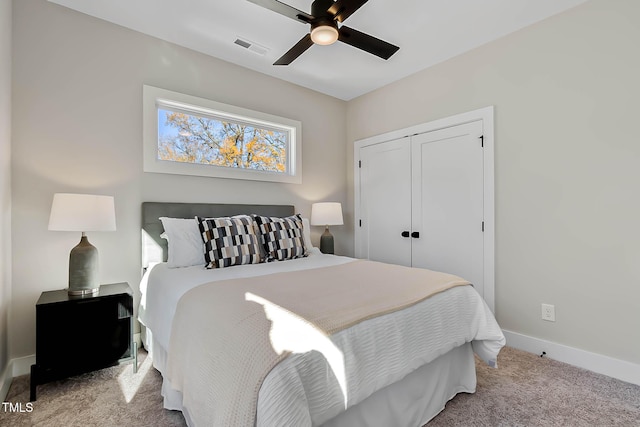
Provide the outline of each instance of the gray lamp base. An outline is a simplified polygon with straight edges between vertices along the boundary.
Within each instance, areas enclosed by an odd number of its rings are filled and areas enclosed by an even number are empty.
[[[334,239],[327,226],[324,232],[321,236],[320,241],[320,251],[325,254],[334,254]]]
[[[99,262],[97,249],[89,243],[85,233],[82,233],[81,242],[71,250],[69,260],[69,285],[68,294],[78,296],[91,295],[99,291],[98,270]]]

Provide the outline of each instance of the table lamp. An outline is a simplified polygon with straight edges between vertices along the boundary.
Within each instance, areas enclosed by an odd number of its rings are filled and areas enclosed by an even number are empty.
[[[82,233],[80,243],[71,250],[69,260],[69,283],[68,294],[76,296],[91,295],[98,292],[99,288],[98,267],[99,269],[98,250],[90,244],[85,233],[89,231],[116,231],[114,200],[112,196],[80,194],[56,193],[53,198],[48,229],[55,231],[78,231]]]
[[[329,231],[329,225],[342,225],[343,223],[341,204],[337,202],[312,203],[312,209],[310,223],[313,225],[325,226],[325,232],[321,235],[320,246],[321,252],[327,254],[334,254],[334,240],[332,235]]]

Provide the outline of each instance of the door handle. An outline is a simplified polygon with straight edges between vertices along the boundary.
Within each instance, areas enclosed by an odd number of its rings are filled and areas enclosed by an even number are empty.
[[[419,232],[414,231],[414,232],[411,233],[411,237],[414,238],[419,238]]]
[[[410,236],[410,232],[408,231],[403,231],[401,234],[402,237],[406,237],[405,238]]]

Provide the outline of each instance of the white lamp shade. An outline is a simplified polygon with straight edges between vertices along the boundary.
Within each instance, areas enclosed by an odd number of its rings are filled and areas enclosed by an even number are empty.
[[[311,225],[319,225],[323,226],[328,225],[343,225],[343,219],[341,207],[341,204],[337,202],[324,202],[322,203],[316,203],[312,204],[311,220],[310,218]]]
[[[116,227],[114,203],[114,198],[111,196],[61,193],[55,193],[53,199],[48,228],[49,230],[58,231],[115,231]]]

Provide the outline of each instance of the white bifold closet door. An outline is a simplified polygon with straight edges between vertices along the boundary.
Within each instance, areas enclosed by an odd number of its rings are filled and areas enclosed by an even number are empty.
[[[482,133],[482,122],[480,121],[417,135],[411,138],[412,160],[412,234],[420,237],[412,238],[412,266],[447,272],[463,277],[473,283],[479,293],[483,295],[484,270],[483,247],[483,151],[480,137]]]
[[[362,220],[359,231],[362,238],[358,239],[356,251],[358,257],[378,261],[401,265],[411,266],[411,240],[400,236],[403,230],[407,231],[411,230],[411,145],[408,137],[396,140],[364,147],[360,151],[360,203]]]
[[[483,177],[482,120],[360,148],[360,191],[359,210],[361,221],[357,234],[356,253],[358,257],[385,262],[424,268],[456,274],[472,282],[480,294],[483,295],[484,268],[483,227]]]

